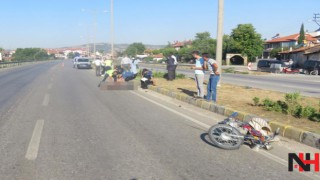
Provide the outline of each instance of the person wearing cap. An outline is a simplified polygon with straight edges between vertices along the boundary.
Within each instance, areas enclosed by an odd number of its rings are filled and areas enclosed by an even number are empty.
[[[197,86],[198,92],[196,97],[199,98],[204,98],[204,90],[203,86],[204,78],[204,60],[200,55],[199,51],[193,51],[192,55],[196,60],[195,66],[194,66],[190,68],[195,70],[195,79]]]
[[[206,97],[207,101],[211,101],[216,102],[217,100],[217,86],[220,79],[220,73],[218,72],[218,68],[217,61],[211,58],[210,58],[208,53],[203,53],[202,56],[205,62],[205,69],[209,71],[210,73],[209,79],[207,85],[207,95]]]

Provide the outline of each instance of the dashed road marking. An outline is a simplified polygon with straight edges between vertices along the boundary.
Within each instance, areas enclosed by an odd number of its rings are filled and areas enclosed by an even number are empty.
[[[37,158],[39,149],[40,142],[44,124],[44,120],[38,120],[36,123],[28,148],[26,153],[25,158],[29,160],[35,160]]]
[[[53,84],[51,83],[49,84],[48,85],[48,90],[52,89]]]
[[[45,96],[42,103],[42,106],[48,106],[50,99],[50,94],[45,94]]]

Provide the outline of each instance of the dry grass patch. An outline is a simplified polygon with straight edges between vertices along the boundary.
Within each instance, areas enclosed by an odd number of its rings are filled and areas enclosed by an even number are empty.
[[[261,106],[253,106],[253,98],[258,96],[261,100],[267,98],[275,101],[280,100],[284,100],[285,93],[278,92],[247,87],[244,87],[226,84],[222,84],[218,89],[218,104],[227,107],[250,114],[254,114],[264,118],[290,125],[296,127],[301,128],[313,132],[320,133],[320,123],[311,121],[307,119],[301,118],[297,118],[277,112],[267,111]],[[162,78],[156,78],[157,86],[163,87],[168,89],[174,91],[182,92],[190,96],[194,96],[196,93],[196,85],[193,79],[180,79],[173,81],[168,81]],[[301,104],[306,106],[307,105],[318,108],[320,99],[312,97],[306,97],[302,96],[301,100]]]

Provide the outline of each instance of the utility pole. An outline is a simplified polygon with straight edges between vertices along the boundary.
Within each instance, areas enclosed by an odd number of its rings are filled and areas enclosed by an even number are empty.
[[[223,39],[223,27],[224,9],[224,0],[219,0],[218,3],[218,13],[217,30],[217,41],[216,56],[216,60],[218,64],[218,72],[220,73],[220,77],[222,73],[222,67],[221,69],[222,63],[222,57]],[[219,85],[221,81],[221,76],[220,78]]]
[[[94,24],[94,30],[93,37],[94,49],[93,47],[94,51],[93,49],[94,53],[94,61],[96,58],[96,41],[97,27],[97,11],[94,11],[94,17],[93,24],[94,22],[93,26]]]
[[[110,0],[110,12],[111,14],[110,19],[111,17],[110,21],[111,19],[110,23],[111,22],[110,26],[111,30],[111,58],[114,59],[114,1],[112,0]]]
[[[313,19],[314,17],[313,21],[319,26],[320,26],[320,13],[314,13],[314,15]],[[316,31],[320,31],[320,27],[319,29]]]
[[[93,43],[93,47],[94,59],[96,59],[96,38],[97,32],[98,20],[97,22],[98,18],[98,12],[101,11],[96,9],[90,10],[82,9],[83,12],[88,11],[86,12],[92,13],[93,17],[93,38],[92,36]],[[105,10],[104,9],[103,13],[109,12]]]

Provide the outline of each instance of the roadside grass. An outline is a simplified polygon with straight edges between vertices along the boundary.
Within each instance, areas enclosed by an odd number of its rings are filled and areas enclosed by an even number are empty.
[[[284,100],[285,93],[278,92],[247,87],[238,86],[227,84],[222,83],[220,87],[218,87],[218,104],[227,107],[243,112],[256,115],[270,120],[279,122],[303,129],[311,132],[320,133],[320,123],[318,122],[311,121],[306,118],[297,118],[290,115],[287,115],[280,112],[268,111],[262,106],[255,106],[253,100],[256,96],[257,97],[262,100],[267,98],[273,101]],[[184,93],[190,96],[194,96],[196,93],[196,85],[193,79],[189,78],[183,79],[179,79],[172,81],[168,81],[162,78],[155,78],[157,86],[165,88],[173,91],[180,92]],[[319,107],[320,98],[301,96],[300,104],[304,106]],[[204,86],[206,90],[206,85],[204,85]]]

